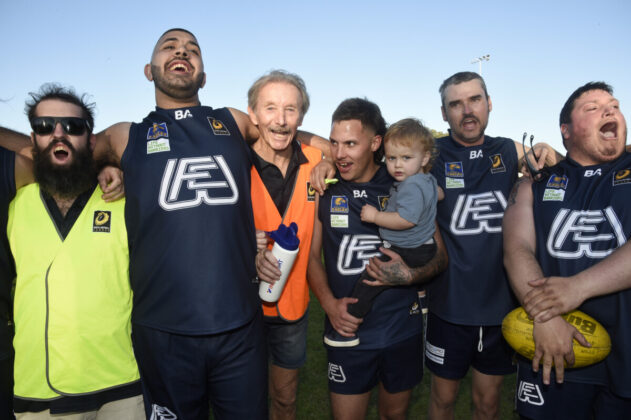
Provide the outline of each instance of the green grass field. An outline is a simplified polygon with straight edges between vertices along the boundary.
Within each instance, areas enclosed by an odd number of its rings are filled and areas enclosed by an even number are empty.
[[[307,359],[306,365],[301,369],[298,397],[298,419],[327,419],[331,418],[327,382],[327,367],[326,354],[322,340],[323,320],[324,314],[316,298],[312,296],[312,300],[310,305]],[[422,383],[414,388],[408,416],[409,419],[427,419],[430,384],[430,374],[426,369]],[[516,419],[520,418],[513,411],[513,401],[515,386],[515,374],[505,378],[501,396],[500,419]],[[467,419],[472,417],[471,386],[470,374],[462,381],[456,406],[455,419]],[[376,393],[373,393],[368,412],[368,419],[378,419]]]

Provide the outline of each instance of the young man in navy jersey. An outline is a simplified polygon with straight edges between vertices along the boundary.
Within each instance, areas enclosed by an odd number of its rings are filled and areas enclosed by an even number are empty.
[[[432,419],[451,419],[460,382],[470,367],[473,367],[473,388],[474,418],[497,418],[499,410],[499,392],[504,375],[514,371],[511,359],[511,351],[503,339],[500,328],[503,317],[516,305],[502,266],[502,245],[501,224],[507,197],[517,177],[519,159],[523,156],[522,145],[506,138],[485,136],[485,131],[492,106],[484,81],[477,73],[464,72],[451,75],[440,87],[443,119],[450,124],[449,136],[437,140],[438,157],[431,171],[446,196],[437,206],[437,221],[442,233],[449,257],[448,268],[428,286],[429,311],[426,342],[426,365],[433,374],[429,412]],[[367,272],[377,279],[381,279],[384,270],[394,276],[401,261],[383,262],[373,258]],[[555,152],[546,145],[537,145],[538,167],[548,156],[556,160]],[[408,276],[404,275],[400,280],[406,285]],[[383,281],[378,284],[397,284],[390,281]],[[485,253],[484,259],[479,254],[483,248]]]
[[[625,152],[626,122],[610,86],[602,82],[591,82],[577,89],[567,100],[560,114],[560,127],[564,144],[568,152],[567,159],[550,169],[550,175],[539,182],[527,180],[516,185],[510,198],[504,221],[504,261],[515,293],[534,319],[535,356],[531,362],[520,361],[516,398],[517,410],[524,419],[624,419],[631,413],[631,358],[628,353],[631,340],[628,324],[631,313],[629,246],[627,242],[631,224],[631,155]],[[559,315],[576,307],[602,323],[612,338],[612,351],[604,361],[588,367],[564,370],[564,361],[570,368],[574,361],[572,339],[585,343],[580,333],[583,326],[570,325]],[[542,374],[538,373],[540,361],[544,364]]]
[[[390,288],[377,297],[372,310],[363,320],[348,314],[347,305],[358,300],[349,297],[369,258],[378,254],[380,242],[377,225],[361,222],[360,215],[363,204],[369,203],[383,210],[393,181],[381,161],[381,142],[386,130],[385,122],[377,105],[364,99],[354,98],[343,101],[333,114],[330,139],[332,155],[337,172],[338,183],[330,187],[319,198],[308,271],[310,285],[326,313],[325,334],[334,329],[344,337],[352,336],[362,322],[360,345],[352,348],[326,346],[329,364],[328,375],[333,417],[337,419],[358,419],[365,418],[371,390],[379,383],[379,413],[382,418],[405,419],[412,388],[422,379],[422,323],[416,286]],[[436,234],[439,251],[434,262],[415,271],[419,278],[431,278],[442,266],[437,261],[446,262],[440,234]],[[324,266],[320,259],[324,250]]]

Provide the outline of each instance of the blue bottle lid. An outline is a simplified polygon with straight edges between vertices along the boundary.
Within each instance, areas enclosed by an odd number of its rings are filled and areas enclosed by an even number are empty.
[[[267,232],[268,236],[274,240],[277,244],[288,251],[292,251],[298,249],[300,241],[297,235],[298,227],[296,223],[292,222],[289,227],[281,223],[277,230],[273,231]]]

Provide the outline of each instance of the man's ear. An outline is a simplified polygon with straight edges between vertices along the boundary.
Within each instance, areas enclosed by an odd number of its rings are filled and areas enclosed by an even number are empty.
[[[144,70],[145,77],[150,81],[153,81],[153,77],[151,69],[151,65],[150,63],[145,65]]]
[[[253,110],[249,105],[247,108],[247,110],[250,120],[254,125],[258,126],[258,120]]]
[[[441,106],[441,110],[442,116],[444,121],[447,122],[447,117],[444,106]]]
[[[35,145],[35,136],[34,132],[31,132],[30,135],[30,139],[32,144]]]
[[[202,84],[201,82],[200,88],[203,88],[205,86],[206,82],[206,74],[204,71],[203,75]]]
[[[371,151],[374,152],[378,150],[381,144],[382,140],[382,136],[380,135],[375,135],[372,140],[371,143]]]
[[[561,130],[562,136],[564,140],[568,140],[570,136],[569,129],[569,124],[561,124],[560,128]]]
[[[489,112],[492,111],[492,102],[490,96],[487,97],[488,104],[488,108]]]

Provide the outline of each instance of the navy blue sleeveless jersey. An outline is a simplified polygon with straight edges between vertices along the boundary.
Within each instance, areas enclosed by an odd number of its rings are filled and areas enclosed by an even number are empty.
[[[12,317],[11,292],[13,279],[15,278],[15,270],[6,233],[9,203],[15,195],[15,153],[0,147],[0,228],[2,233],[0,236],[0,360],[4,359],[11,353],[12,345],[12,329],[9,323]]]
[[[445,199],[439,202],[437,208],[437,219],[449,258],[448,268],[430,284],[428,293],[429,310],[444,320],[458,325],[499,325],[505,315],[518,304],[512,293],[503,266],[502,237],[502,220],[508,197],[517,177],[518,159],[514,141],[506,138],[485,136],[483,145],[466,147],[461,145],[448,136],[437,140],[439,154],[431,172],[445,192]]]
[[[318,217],[322,224],[322,236],[325,266],[329,285],[335,298],[350,297],[355,284],[368,263],[369,258],[379,255],[378,248],[381,244],[378,232],[378,225],[362,222],[360,218],[361,209],[364,204],[370,204],[381,210],[385,209],[393,179],[387,172],[385,166],[381,166],[369,183],[345,183],[338,174],[340,182],[328,188],[320,199],[318,211]],[[383,291],[375,300],[371,310],[365,317],[358,331],[360,342],[357,349],[377,349],[386,347],[422,332],[422,323],[416,287],[395,287]],[[325,333],[332,331],[332,327],[327,317],[325,323]]]
[[[130,278],[134,296],[132,322],[168,332],[186,334],[212,334],[236,328],[250,321],[260,305],[253,280],[256,275],[254,263],[256,248],[250,193],[250,175],[251,161],[249,151],[229,110],[199,106],[181,109],[156,109],[139,124],[131,124],[128,144],[121,161],[126,189],[126,219],[130,252]]]
[[[631,232],[631,155],[627,153],[612,163],[583,167],[568,158],[552,168],[549,179],[533,184],[533,206],[536,235],[536,254],[545,276],[571,276],[595,265],[627,241]],[[613,392],[627,398],[631,396],[631,289],[624,291],[586,300],[579,309],[592,316],[606,328],[612,338],[612,352],[604,361],[593,367],[568,370],[565,375],[566,380],[576,382],[603,383],[602,364],[606,366]],[[576,319],[574,325],[580,330],[591,326]]]

